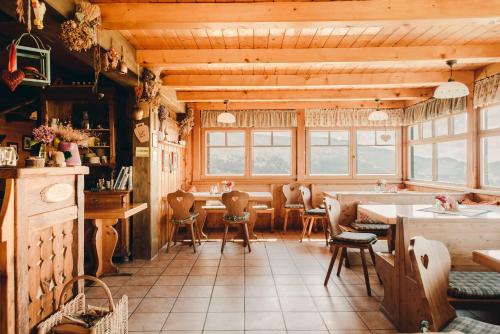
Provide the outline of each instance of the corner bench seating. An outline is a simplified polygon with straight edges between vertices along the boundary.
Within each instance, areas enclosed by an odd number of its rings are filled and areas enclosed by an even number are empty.
[[[494,272],[473,272],[451,271],[449,275],[448,295],[455,298],[470,299],[495,299],[500,300],[500,273]]]

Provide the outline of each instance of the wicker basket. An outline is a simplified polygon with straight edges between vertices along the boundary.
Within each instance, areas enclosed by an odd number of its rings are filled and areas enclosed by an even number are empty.
[[[92,328],[96,334],[124,334],[128,333],[128,298],[125,294],[115,306],[113,300],[110,290],[104,282],[95,277],[87,275],[84,275],[75,277],[67,283],[63,288],[59,300],[59,304],[58,311],[37,326],[38,334],[50,334],[53,327],[61,323],[64,315],[70,315],[83,312],[89,309],[102,309],[104,308],[86,305],[84,293],[80,293],[74,298],[65,304],[62,303],[68,290],[72,287],[74,283],[80,280],[90,280],[95,282],[105,290],[109,304],[109,313],[98,321]]]

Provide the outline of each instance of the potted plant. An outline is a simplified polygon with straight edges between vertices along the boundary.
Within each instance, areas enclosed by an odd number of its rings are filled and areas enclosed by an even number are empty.
[[[47,151],[45,147],[53,141],[55,137],[55,130],[46,125],[42,125],[32,130],[33,138],[30,147],[30,156],[36,158],[43,158],[45,161],[46,155]]]
[[[85,132],[71,128],[71,127],[64,126],[57,129],[56,134],[56,138],[53,144],[57,145],[58,151],[63,152],[66,158],[66,166],[81,166],[81,161],[78,146],[86,146],[87,144],[88,136]]]

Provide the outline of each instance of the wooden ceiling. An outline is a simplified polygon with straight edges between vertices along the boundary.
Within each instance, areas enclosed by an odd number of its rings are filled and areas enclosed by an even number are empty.
[[[371,100],[377,97],[386,100],[411,103],[432,96],[431,88],[448,79],[445,59],[458,59],[455,78],[470,84],[474,81],[473,72],[490,64],[500,62],[500,0],[421,0],[417,1],[401,0],[263,2],[222,0],[180,1],[127,1],[93,0],[100,4],[103,20],[102,29],[118,30],[136,49],[138,64],[161,70],[163,84],[177,90],[178,100],[190,102],[219,102],[227,99],[235,101],[256,102],[302,101],[300,103],[336,101]]]

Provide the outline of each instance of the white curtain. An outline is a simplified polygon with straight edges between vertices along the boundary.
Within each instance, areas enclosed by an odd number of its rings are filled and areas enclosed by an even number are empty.
[[[473,104],[474,108],[481,107],[485,107],[492,104],[500,102],[500,74],[497,74],[478,81],[475,83]]]
[[[297,116],[296,111],[292,110],[233,110],[229,111],[236,117],[236,123],[232,124],[217,123],[217,116],[224,111],[216,111],[212,110],[210,111],[201,111],[201,124],[203,128],[226,127],[241,127],[245,128],[250,127],[268,128],[275,127],[284,127],[288,128],[293,127],[297,127]]]
[[[404,124],[408,125],[419,122],[431,120],[441,116],[464,112],[466,111],[466,96],[461,98],[449,99],[430,99],[412,106],[405,108],[404,113]]]
[[[306,127],[332,127],[355,126],[401,126],[403,119],[403,109],[383,109],[383,111],[388,112],[389,117],[387,121],[368,121],[368,115],[376,109],[307,109],[305,113],[305,123]]]

